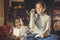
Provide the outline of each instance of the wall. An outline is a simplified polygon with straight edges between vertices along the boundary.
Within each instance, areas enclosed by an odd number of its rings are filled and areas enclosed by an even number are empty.
[[[0,26],[3,26],[4,24],[4,0],[0,0]]]
[[[9,0],[9,6],[11,6],[11,2],[24,2],[24,0]]]

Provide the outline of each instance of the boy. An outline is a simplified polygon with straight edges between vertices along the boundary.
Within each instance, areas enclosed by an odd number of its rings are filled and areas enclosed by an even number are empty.
[[[38,38],[36,37],[42,38],[46,36],[49,35],[50,29],[51,20],[50,16],[45,13],[46,5],[45,4],[41,2],[37,2],[36,5],[36,9],[35,9],[33,9],[29,12],[31,13],[30,18],[30,22],[29,26],[31,30],[31,32],[32,34],[25,36],[25,38],[23,39],[28,40],[34,40],[34,38]],[[35,11],[35,10],[36,10],[36,14]],[[46,35],[46,34],[47,34],[48,35]]]

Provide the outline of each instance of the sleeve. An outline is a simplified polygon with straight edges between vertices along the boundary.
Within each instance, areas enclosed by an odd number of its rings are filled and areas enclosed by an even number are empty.
[[[33,18],[34,14],[31,14],[30,17],[29,28],[32,29],[34,25],[34,19]]]
[[[25,30],[25,34],[29,34],[30,33],[30,29],[26,26]]]
[[[44,34],[49,30],[50,32],[51,22],[51,18],[49,16],[48,19],[46,23],[46,27],[43,33]]]

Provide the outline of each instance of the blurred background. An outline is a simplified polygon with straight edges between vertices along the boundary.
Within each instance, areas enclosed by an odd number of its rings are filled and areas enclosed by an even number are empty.
[[[32,8],[35,8],[35,3],[38,1],[44,1],[44,2],[46,5],[47,6],[46,9],[47,14],[50,15],[52,20],[51,21],[51,29],[52,29],[51,33],[53,34],[60,35],[60,0],[0,0],[0,36],[2,33],[2,36],[5,32],[7,36],[8,35],[8,31],[6,30],[9,30],[10,27],[6,27],[6,25],[10,26],[14,25],[14,19],[16,16],[20,16],[22,19],[24,23],[24,25],[28,26],[29,24],[30,17],[30,13],[29,13]],[[3,39],[2,38],[2,40],[3,40]]]

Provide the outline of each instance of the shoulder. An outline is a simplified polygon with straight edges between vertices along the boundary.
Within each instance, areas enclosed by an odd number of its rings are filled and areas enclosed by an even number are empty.
[[[23,29],[29,30],[28,26],[23,26]]]
[[[22,26],[22,28],[27,28],[27,26]]]
[[[46,14],[44,16],[47,20],[51,20],[51,16],[50,16]]]
[[[13,30],[16,30],[18,28],[16,27],[12,27]]]
[[[46,14],[45,15],[46,18],[50,18],[52,17]]]

